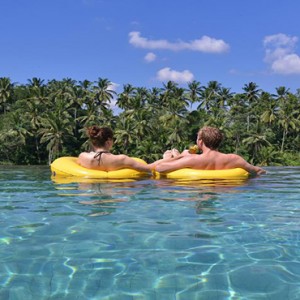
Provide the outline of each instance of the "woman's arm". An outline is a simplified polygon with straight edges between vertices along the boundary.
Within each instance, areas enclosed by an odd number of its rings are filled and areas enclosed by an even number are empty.
[[[92,166],[90,154],[87,152],[84,152],[80,153],[80,154],[77,159],[77,163],[82,166],[87,168],[91,168]]]
[[[171,159],[173,160],[164,161],[166,160],[161,160],[154,163],[155,164],[155,170],[162,173],[165,172],[169,172],[180,169],[185,168],[192,168],[195,163],[195,155],[181,156],[183,155],[181,155],[177,157]]]
[[[151,167],[146,163],[139,162],[132,158],[127,156],[128,155],[119,155],[119,162],[122,167],[120,168],[129,168],[134,169],[138,171],[151,173],[152,171]]]

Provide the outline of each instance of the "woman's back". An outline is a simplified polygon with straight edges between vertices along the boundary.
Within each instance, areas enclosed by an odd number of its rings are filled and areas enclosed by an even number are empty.
[[[120,169],[125,167],[123,163],[122,164],[122,159],[124,155],[114,155],[111,153],[107,151],[99,151],[95,152],[84,152],[79,155],[78,159],[78,163],[82,166],[86,168],[104,171],[111,171]]]

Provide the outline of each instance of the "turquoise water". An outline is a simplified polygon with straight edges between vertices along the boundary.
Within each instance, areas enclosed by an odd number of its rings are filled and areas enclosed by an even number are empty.
[[[0,167],[0,299],[160,299],[164,300],[173,299],[300,299],[300,168],[268,168],[268,175],[243,182],[216,182],[212,184],[200,182],[177,182],[166,180],[145,180],[129,182],[55,182],[51,180],[49,169],[44,167],[2,167]]]

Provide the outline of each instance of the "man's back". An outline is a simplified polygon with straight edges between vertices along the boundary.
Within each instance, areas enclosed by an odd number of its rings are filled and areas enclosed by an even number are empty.
[[[233,154],[226,154],[213,150],[211,150],[207,152],[200,155],[194,156],[195,159],[195,163],[194,167],[195,169],[210,170],[214,170],[229,169],[234,168],[241,167],[244,165],[244,161],[240,156]]]
[[[184,151],[180,156],[173,156],[172,160],[166,158],[155,163],[156,170],[159,172],[169,172],[184,168],[189,168],[207,170],[219,170],[237,168],[242,168],[250,173],[257,174],[265,174],[264,170],[258,167],[251,165],[240,156],[235,154],[225,154],[216,150],[222,142],[223,136],[219,129],[212,127],[206,126],[199,130],[196,142],[197,142],[197,147],[202,151],[202,155],[190,154],[188,150]]]
[[[203,152],[203,154],[195,154],[181,155],[176,159],[169,162],[160,162],[156,167],[157,172],[169,172],[180,169],[185,168],[190,168],[202,170],[219,170],[237,168],[242,168],[248,172],[252,174],[263,174],[266,172],[264,170],[258,167],[254,166],[250,164],[238,155],[234,154],[226,154],[219,152],[215,150],[208,149]]]

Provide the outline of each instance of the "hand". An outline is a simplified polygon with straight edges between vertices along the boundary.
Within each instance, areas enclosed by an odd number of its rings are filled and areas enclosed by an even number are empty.
[[[193,155],[188,151],[190,150],[185,150],[180,154],[183,156]]]
[[[172,150],[168,150],[164,152],[166,153],[163,154],[163,159],[168,159],[173,157]]]
[[[267,170],[261,169],[263,168],[259,168],[258,172],[257,170],[257,175],[260,175],[268,173],[265,171]]]
[[[180,153],[177,149],[173,148],[171,151],[172,153],[172,157],[174,157],[174,158],[180,155]]]

